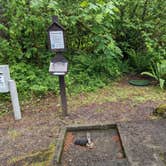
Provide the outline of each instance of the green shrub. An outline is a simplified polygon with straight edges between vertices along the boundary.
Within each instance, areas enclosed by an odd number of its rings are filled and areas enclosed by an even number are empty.
[[[24,94],[21,96],[29,96],[33,94],[33,93],[37,95],[42,95],[50,91],[55,92],[57,93],[58,89],[58,81],[56,77],[52,77],[48,72],[48,66],[45,66],[47,67],[41,69],[38,67],[34,65],[30,65],[25,63],[20,63],[10,67],[11,75],[12,78],[17,82],[17,86],[18,90],[21,94]]]
[[[52,15],[58,15],[61,23],[65,28],[68,50],[65,56],[66,56],[69,61],[70,68],[66,80],[68,91],[75,91],[93,90],[97,87],[103,86],[110,78],[113,79],[121,74],[120,67],[122,55],[121,51],[117,46],[116,42],[113,40],[111,27],[115,18],[114,11],[117,8],[110,2],[98,1],[96,2],[84,0],[85,1],[73,1],[37,0],[21,0],[18,2],[14,0],[8,1],[0,0],[2,7],[2,14],[0,28],[1,32],[0,39],[0,64],[6,63],[10,65],[12,78],[16,80],[19,92],[23,96],[32,94],[41,95],[50,91],[58,93],[58,86],[59,86],[57,77],[53,78],[48,72],[49,63],[51,58],[53,56],[48,49],[47,36],[47,29],[51,22]]]
[[[165,9],[166,1],[162,0],[156,0],[152,1],[148,0],[141,0],[137,1],[133,0],[112,0],[116,6],[118,10],[115,11],[116,15],[116,18],[114,22],[114,38],[122,51],[124,55],[124,60],[129,62],[129,64],[135,71],[139,73],[142,71],[148,70],[150,65],[151,60],[160,62],[160,60],[166,58],[166,51],[165,44],[166,46],[165,24],[165,20],[166,14]]]
[[[143,71],[144,71],[150,67],[150,63],[153,57],[149,54],[146,54],[134,51],[135,50],[131,49],[129,50],[128,51],[129,58],[129,62],[130,66],[134,69],[132,70],[139,73]]]

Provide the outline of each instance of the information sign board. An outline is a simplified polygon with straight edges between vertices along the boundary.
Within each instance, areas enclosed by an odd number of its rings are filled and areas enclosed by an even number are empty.
[[[50,38],[51,49],[65,49],[64,42],[64,40],[63,31],[51,31],[49,32]]]

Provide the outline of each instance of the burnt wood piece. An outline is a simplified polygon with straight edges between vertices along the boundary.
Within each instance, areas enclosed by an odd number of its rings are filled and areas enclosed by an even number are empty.
[[[75,145],[86,146],[88,142],[88,141],[87,137],[86,139],[81,138],[83,139],[76,139],[74,142]]]

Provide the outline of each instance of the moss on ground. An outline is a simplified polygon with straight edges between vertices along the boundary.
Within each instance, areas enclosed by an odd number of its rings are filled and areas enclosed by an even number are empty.
[[[166,152],[164,153],[160,153],[160,158],[164,163],[166,166]]]
[[[154,113],[154,115],[164,118],[166,118],[166,104],[162,104],[158,106],[153,113]]]
[[[50,144],[49,148],[32,154],[25,156],[17,158],[14,158],[10,160],[9,165],[28,166],[51,166],[52,161],[55,149],[55,144]]]
[[[9,130],[8,133],[11,139],[14,140],[18,137],[19,137],[21,136],[21,132],[17,130],[12,129],[14,130]]]

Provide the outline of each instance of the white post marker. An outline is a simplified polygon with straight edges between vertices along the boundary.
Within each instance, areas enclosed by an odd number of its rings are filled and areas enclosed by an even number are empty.
[[[15,81],[10,79],[10,75],[9,66],[7,65],[0,65],[0,93],[8,93],[10,91],[11,98],[13,107],[15,120],[20,120],[21,118],[21,114],[20,107],[19,103],[17,90]]]
[[[20,120],[21,118],[21,114],[20,107],[19,103],[17,90],[15,81],[13,80],[9,80],[9,86],[11,98],[13,107],[15,120]]]

